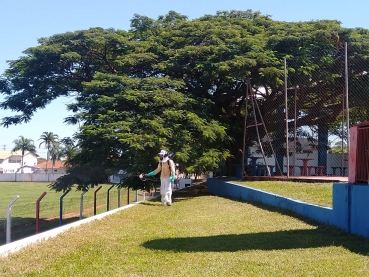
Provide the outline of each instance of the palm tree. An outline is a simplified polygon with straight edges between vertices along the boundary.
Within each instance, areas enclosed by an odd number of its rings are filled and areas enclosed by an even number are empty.
[[[63,156],[61,157],[65,158],[65,165],[67,165],[69,166],[72,159],[79,151],[77,146],[76,146],[74,141],[73,139],[69,137],[66,137],[60,140],[60,142],[64,145],[63,150]]]
[[[39,145],[40,148],[43,143],[47,151],[46,168],[46,172],[48,168],[47,169],[49,157],[50,152],[51,153],[53,153],[53,148],[54,150],[57,146],[58,142],[57,143],[58,137],[58,135],[57,135],[52,132],[43,132],[39,139],[40,140],[42,141]]]
[[[65,164],[69,166],[71,165],[71,161],[74,156],[79,152],[78,148],[74,146],[66,145],[64,148],[64,157],[66,158],[65,160]]]
[[[16,139],[13,141],[15,145],[13,149],[12,148],[12,152],[17,152],[15,151],[21,150],[22,152],[21,169],[21,173],[23,173],[23,168],[24,164],[23,163],[24,155],[25,151],[27,151],[33,154],[36,154],[36,149],[34,145],[34,141],[31,139],[24,138],[24,136],[19,136],[19,139]]]
[[[64,151],[59,142],[55,142],[55,143],[51,149],[49,154],[51,158],[52,162],[52,172],[55,165],[56,160],[60,160],[64,155]]]

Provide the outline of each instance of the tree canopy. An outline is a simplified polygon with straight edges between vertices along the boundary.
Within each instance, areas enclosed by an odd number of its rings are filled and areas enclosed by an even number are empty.
[[[280,22],[258,12],[248,11],[222,11],[192,20],[173,11],[156,19],[136,14],[132,17],[130,30],[122,30],[95,28],[60,34],[38,40],[39,45],[25,50],[22,57],[9,63],[9,67],[0,78],[0,92],[6,96],[0,107],[14,111],[20,114],[3,118],[2,125],[6,126],[28,122],[35,112],[60,96],[74,96],[75,101],[67,106],[72,115],[64,120],[68,124],[80,124],[80,131],[75,135],[79,142],[80,152],[69,161],[70,165],[99,167],[106,176],[121,169],[135,176],[156,166],[156,154],[161,148],[173,152],[183,171],[201,173],[216,169],[222,160],[239,162],[242,141],[245,92],[247,88],[247,77],[258,95],[258,100],[268,131],[278,131],[278,109],[284,105],[284,58],[292,58],[295,66],[291,70],[290,88],[298,86],[303,93],[298,102],[299,115],[297,124],[301,126],[307,123],[318,124],[324,110],[332,126],[339,122],[338,115],[332,107],[336,98],[342,96],[342,86],[334,86],[345,78],[335,67],[343,62],[343,42],[351,42],[355,47],[350,54],[353,84],[361,88],[368,83],[368,75],[363,73],[363,68],[368,68],[369,31],[364,29],[344,29],[338,21],[327,20],[303,22]],[[54,184],[55,190],[66,190],[74,185],[66,176],[65,181]],[[366,110],[357,97],[353,97],[351,105]],[[77,188],[83,189],[96,182],[91,179]],[[256,138],[252,130],[248,135],[248,143]]]

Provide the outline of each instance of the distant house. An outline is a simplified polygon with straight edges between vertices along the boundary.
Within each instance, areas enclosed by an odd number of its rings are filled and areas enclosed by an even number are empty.
[[[38,173],[45,173],[43,174],[49,173],[49,174],[53,173],[64,174],[66,173],[66,167],[64,162],[60,160],[56,160],[54,164],[52,160],[48,160],[50,161],[43,161],[38,164],[37,163],[37,167],[41,169],[41,172]]]
[[[31,152],[26,151],[23,158],[23,165],[21,164],[22,162],[22,152],[20,151],[14,151],[16,152],[8,151],[0,151],[0,174],[3,173],[20,173],[21,171],[21,167],[23,167],[23,173],[33,173],[35,169],[36,166],[37,168],[37,161],[38,155],[30,153]]]

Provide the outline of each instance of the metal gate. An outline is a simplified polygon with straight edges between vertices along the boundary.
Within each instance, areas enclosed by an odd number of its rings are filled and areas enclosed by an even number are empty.
[[[358,130],[357,141],[357,147],[356,168],[356,180],[360,182],[363,182],[368,183],[369,161],[369,126],[366,124],[362,124],[364,125],[359,126]]]

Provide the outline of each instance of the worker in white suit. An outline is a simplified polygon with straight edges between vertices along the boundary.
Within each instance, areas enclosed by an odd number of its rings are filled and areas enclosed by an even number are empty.
[[[174,183],[175,179],[175,165],[173,161],[168,157],[168,152],[164,150],[161,150],[158,154],[160,158],[160,160],[157,169],[146,174],[146,176],[153,176],[161,172],[160,178],[161,184],[160,191],[161,197],[161,201],[162,205],[172,206],[172,184]]]

